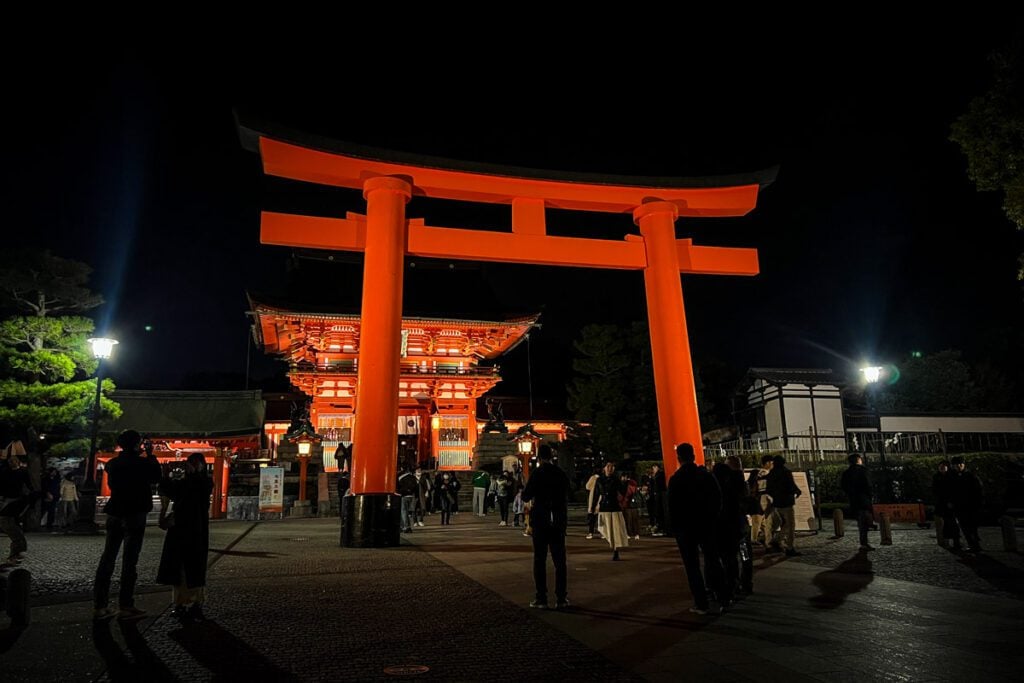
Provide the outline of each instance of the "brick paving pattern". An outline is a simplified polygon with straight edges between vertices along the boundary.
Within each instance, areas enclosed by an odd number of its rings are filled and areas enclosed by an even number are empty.
[[[423,665],[430,670],[413,678],[457,681],[502,680],[796,681],[937,680],[1016,681],[1024,667],[1024,621],[1020,616],[1024,559],[1001,551],[999,529],[983,529],[982,540],[988,552],[980,556],[957,555],[936,546],[933,530],[895,529],[895,544],[859,555],[852,525],[843,539],[831,541],[826,533],[796,539],[803,556],[786,559],[757,552],[755,593],[718,618],[693,616],[678,553],[672,539],[644,537],[623,552],[623,562],[612,562],[605,541],[585,539],[581,512],[576,510],[568,538],[571,612],[541,612],[525,607],[532,595],[531,544],[517,529],[496,527],[496,516],[458,515],[453,526],[438,528],[436,515],[394,549],[358,550],[338,548],[338,519],[214,523],[211,529],[208,623],[183,627],[166,615],[168,589],[151,586],[162,538],[158,529],[149,530],[140,563],[140,604],[156,616],[135,623],[90,624],[87,594],[104,539],[31,534],[28,565],[35,574],[33,625],[21,634],[0,627],[0,679],[13,681],[176,680],[382,680],[388,666]]]

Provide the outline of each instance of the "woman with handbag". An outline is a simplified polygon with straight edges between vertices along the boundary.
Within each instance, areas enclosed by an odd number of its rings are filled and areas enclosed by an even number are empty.
[[[205,619],[202,608],[205,601],[205,590],[207,559],[209,544],[209,508],[213,484],[206,471],[205,460],[201,454],[193,453],[187,458],[184,473],[179,469],[161,481],[159,488],[162,506],[158,523],[166,534],[157,575],[157,583],[172,586],[172,615],[182,621],[201,621]]]

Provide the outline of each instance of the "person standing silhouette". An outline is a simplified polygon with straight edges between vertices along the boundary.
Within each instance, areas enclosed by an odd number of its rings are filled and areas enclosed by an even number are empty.
[[[567,572],[565,540],[568,512],[569,481],[566,474],[553,463],[553,452],[548,444],[541,444],[538,450],[539,468],[531,475],[522,494],[522,500],[530,506],[530,522],[534,549],[533,566],[536,594],[529,606],[540,609],[548,609],[547,571],[546,564],[549,550],[555,569],[555,581],[556,609],[564,609],[570,606],[567,594]]]
[[[111,496],[104,510],[107,517],[105,546],[94,578],[94,619],[101,620],[117,616],[121,619],[132,619],[144,617],[146,612],[134,606],[134,590],[137,577],[136,569],[144,538],[147,514],[153,509],[152,486],[160,481],[161,467],[152,453],[140,454],[142,438],[136,430],[126,430],[118,436],[117,442],[122,452],[107,464],[106,471]],[[123,543],[124,548],[119,591],[119,611],[108,607],[111,577]]]

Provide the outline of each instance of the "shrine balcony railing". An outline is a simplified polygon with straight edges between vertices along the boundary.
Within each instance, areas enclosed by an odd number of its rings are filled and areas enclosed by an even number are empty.
[[[407,376],[411,374],[429,376],[460,376],[495,377],[500,375],[499,367],[476,366],[461,368],[453,368],[431,367],[425,368],[419,365],[401,364],[400,373]],[[324,364],[316,366],[316,371],[333,373],[357,375],[357,368],[349,364]],[[295,369],[300,371],[307,368],[298,365]]]

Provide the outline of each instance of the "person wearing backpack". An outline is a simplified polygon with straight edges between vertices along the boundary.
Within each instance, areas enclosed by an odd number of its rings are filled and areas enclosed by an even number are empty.
[[[622,509],[626,529],[627,537],[639,541],[640,533],[639,504],[637,494],[638,487],[636,481],[632,479],[629,473],[623,472],[621,475],[622,487],[622,493],[620,493],[620,506]]]
[[[801,554],[794,548],[795,514],[794,508],[795,501],[802,493],[795,483],[792,472],[785,465],[786,461],[784,456],[778,455],[773,458],[772,468],[766,480],[766,491],[772,502],[772,506],[778,518],[780,528],[776,535],[775,546],[784,544],[786,556],[797,556]]]
[[[760,469],[752,473],[748,479],[748,485],[751,501],[751,543],[756,545],[763,533],[763,544],[766,548],[772,541],[774,526],[770,500],[767,496],[767,477],[771,470],[773,459],[771,455],[762,456]]]

